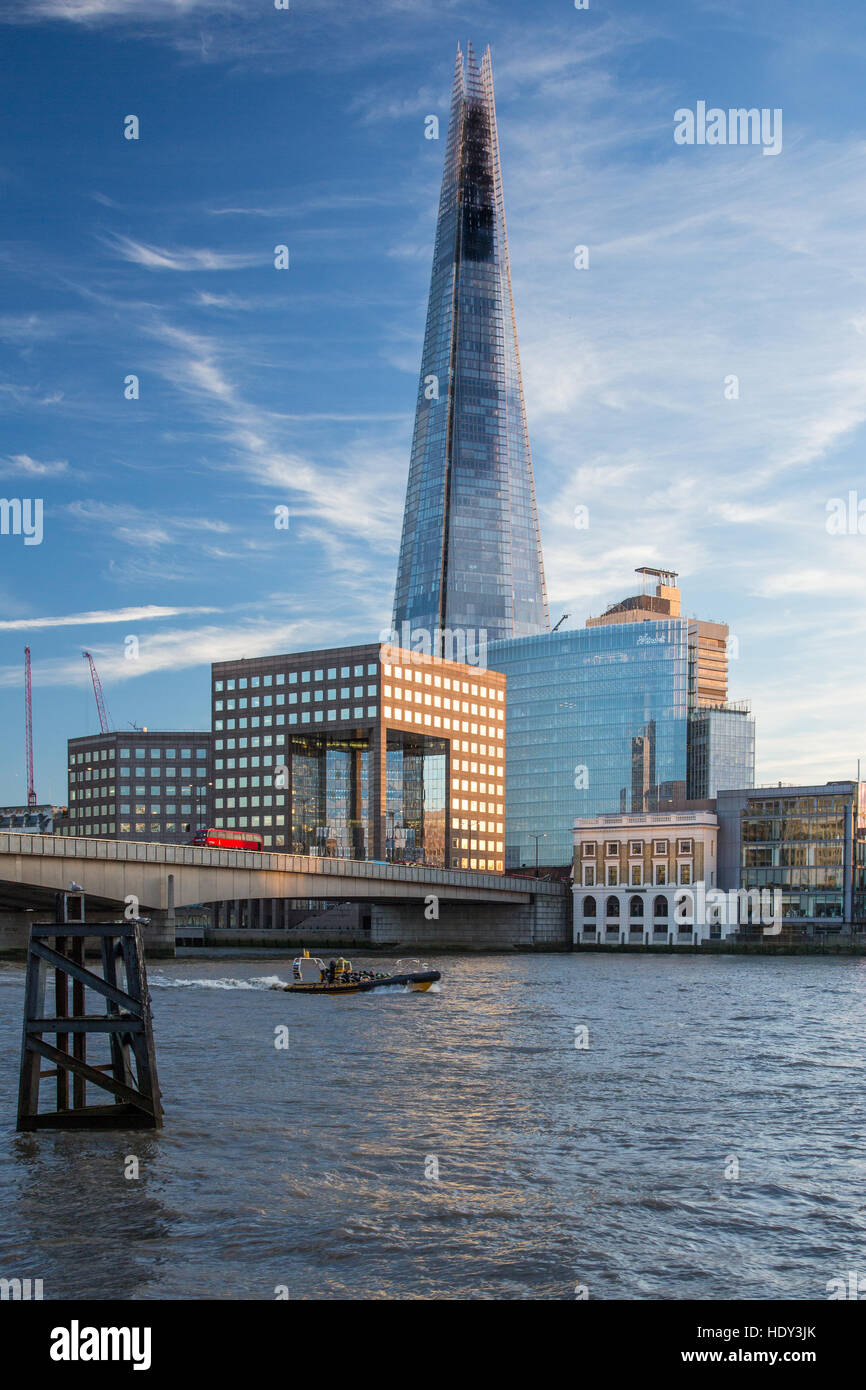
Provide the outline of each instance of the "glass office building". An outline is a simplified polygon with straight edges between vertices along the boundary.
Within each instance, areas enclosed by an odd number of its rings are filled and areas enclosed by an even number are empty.
[[[680,619],[576,629],[489,644],[488,665],[506,674],[508,685],[507,727],[506,869],[535,865],[537,835],[539,863],[565,866],[571,861],[574,818],[617,812],[646,812],[685,796],[687,771],[688,688],[688,622]]]
[[[549,624],[535,493],[519,359],[506,234],[490,52],[477,65],[470,46],[466,61],[458,49],[440,203],[394,606],[394,629],[427,632],[432,654],[445,654],[438,634],[456,629],[494,639],[545,632]],[[415,646],[415,641],[401,635],[402,646]]]
[[[781,891],[784,927],[802,928],[807,935],[818,929],[839,930],[843,925],[866,926],[866,784],[855,781],[736,790],[720,793],[717,802],[720,831],[719,882],[722,887]]]
[[[689,720],[688,767],[688,797],[700,800],[715,798],[719,790],[753,787],[755,762],[755,724],[747,704],[700,708],[692,711]]]

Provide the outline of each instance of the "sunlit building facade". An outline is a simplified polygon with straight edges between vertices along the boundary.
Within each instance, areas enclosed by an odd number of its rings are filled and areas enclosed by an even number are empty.
[[[394,628],[430,633],[433,653],[442,654],[439,635],[446,630],[485,634],[488,640],[546,631],[549,625],[534,482],[524,403],[509,266],[490,51],[477,64],[470,46],[466,60],[458,49],[438,221],[394,605]]]
[[[577,819],[574,828],[573,900],[575,944],[640,945],[690,943],[702,936],[721,938],[722,926],[709,926],[692,911],[687,922],[677,920],[677,896],[683,888],[695,893],[698,883],[706,889],[716,888],[718,827],[716,815],[711,811],[654,812],[632,815],[607,815]]]
[[[215,664],[212,669],[214,748],[214,826],[261,831],[265,847],[304,855],[376,860],[501,873],[504,867],[504,828],[506,680],[502,674],[378,643]]]
[[[572,828],[576,818],[611,812],[644,812],[685,796],[687,771],[688,681],[688,632],[685,618],[656,620],[652,625],[632,623],[569,630],[489,644],[488,664],[506,674],[508,683],[507,868],[531,867],[537,858],[542,865],[567,865],[572,859]]]

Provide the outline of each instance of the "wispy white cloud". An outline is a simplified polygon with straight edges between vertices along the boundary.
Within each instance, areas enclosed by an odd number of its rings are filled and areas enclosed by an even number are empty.
[[[165,618],[192,614],[217,613],[222,610],[212,607],[189,607],[147,605],[111,610],[97,610],[59,616],[26,618],[0,621],[0,631],[24,631],[38,629],[156,621]]]
[[[0,462],[0,474],[18,474],[36,477],[50,477],[64,474],[69,471],[68,462],[64,460],[46,461],[39,461],[24,453],[8,456]]]
[[[291,419],[258,406],[248,400],[221,361],[224,349],[216,338],[194,333],[160,322],[148,331],[175,350],[160,369],[168,380],[200,399],[211,429],[217,429],[233,450],[232,465],[291,508],[295,516],[315,519],[326,524],[332,534],[376,544],[379,549],[397,549],[406,472],[406,454],[380,440],[357,440],[342,447],[342,457],[318,461],[285,446],[285,421]],[[373,423],[382,422],[382,415],[374,415]],[[407,418],[397,414],[397,422]],[[214,401],[220,408],[215,414]]]
[[[215,661],[245,659],[308,647],[312,649],[343,641],[357,640],[357,628],[325,615],[311,613],[294,619],[271,622],[250,620],[233,625],[213,625],[196,628],[157,629],[154,633],[139,637],[137,659],[129,659],[120,643],[101,645],[92,642],[91,649],[105,687],[160,673],[185,671],[208,666]],[[39,687],[86,685],[90,676],[77,652],[75,657],[48,658],[38,664]],[[21,683],[20,663],[0,669],[0,686],[15,686]]]
[[[181,20],[205,11],[211,14],[241,12],[243,8],[242,0],[138,0],[132,5],[129,0],[16,0],[16,13],[7,13],[0,22],[22,22],[26,19],[35,20],[63,20],[84,25],[119,20],[140,24],[155,20]]]
[[[179,272],[192,272],[233,270],[267,263],[269,248],[253,252],[222,252],[203,247],[190,247],[171,249],[146,244],[124,236],[115,236],[109,239],[109,245],[125,260],[151,270],[163,270]]]
[[[176,514],[168,505],[150,513],[130,504],[107,503],[96,500],[81,499],[68,504],[64,510],[74,520],[108,532],[133,550],[176,544],[181,536],[189,543],[190,534],[228,535],[232,529],[228,522],[199,515]]]

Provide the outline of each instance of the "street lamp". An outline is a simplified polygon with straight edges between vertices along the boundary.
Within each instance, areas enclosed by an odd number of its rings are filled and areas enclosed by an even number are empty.
[[[530,838],[535,839],[535,877],[539,878],[539,866],[538,862],[539,846],[539,839],[548,837],[546,832],[545,832],[540,834],[534,834],[530,833]]]

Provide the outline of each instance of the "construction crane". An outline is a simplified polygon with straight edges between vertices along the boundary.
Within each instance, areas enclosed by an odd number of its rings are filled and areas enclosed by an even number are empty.
[[[27,789],[27,804],[29,808],[37,805],[37,799],[34,782],[34,766],[32,724],[31,658],[30,647],[26,646],[24,650],[25,718],[25,734]]]
[[[92,655],[89,651],[83,651],[82,655],[88,661],[96,702],[101,734],[112,732],[110,721],[100,679]]]
[[[565,620],[571,616],[570,613],[565,613],[559,620],[551,631],[555,633],[560,627]]]

